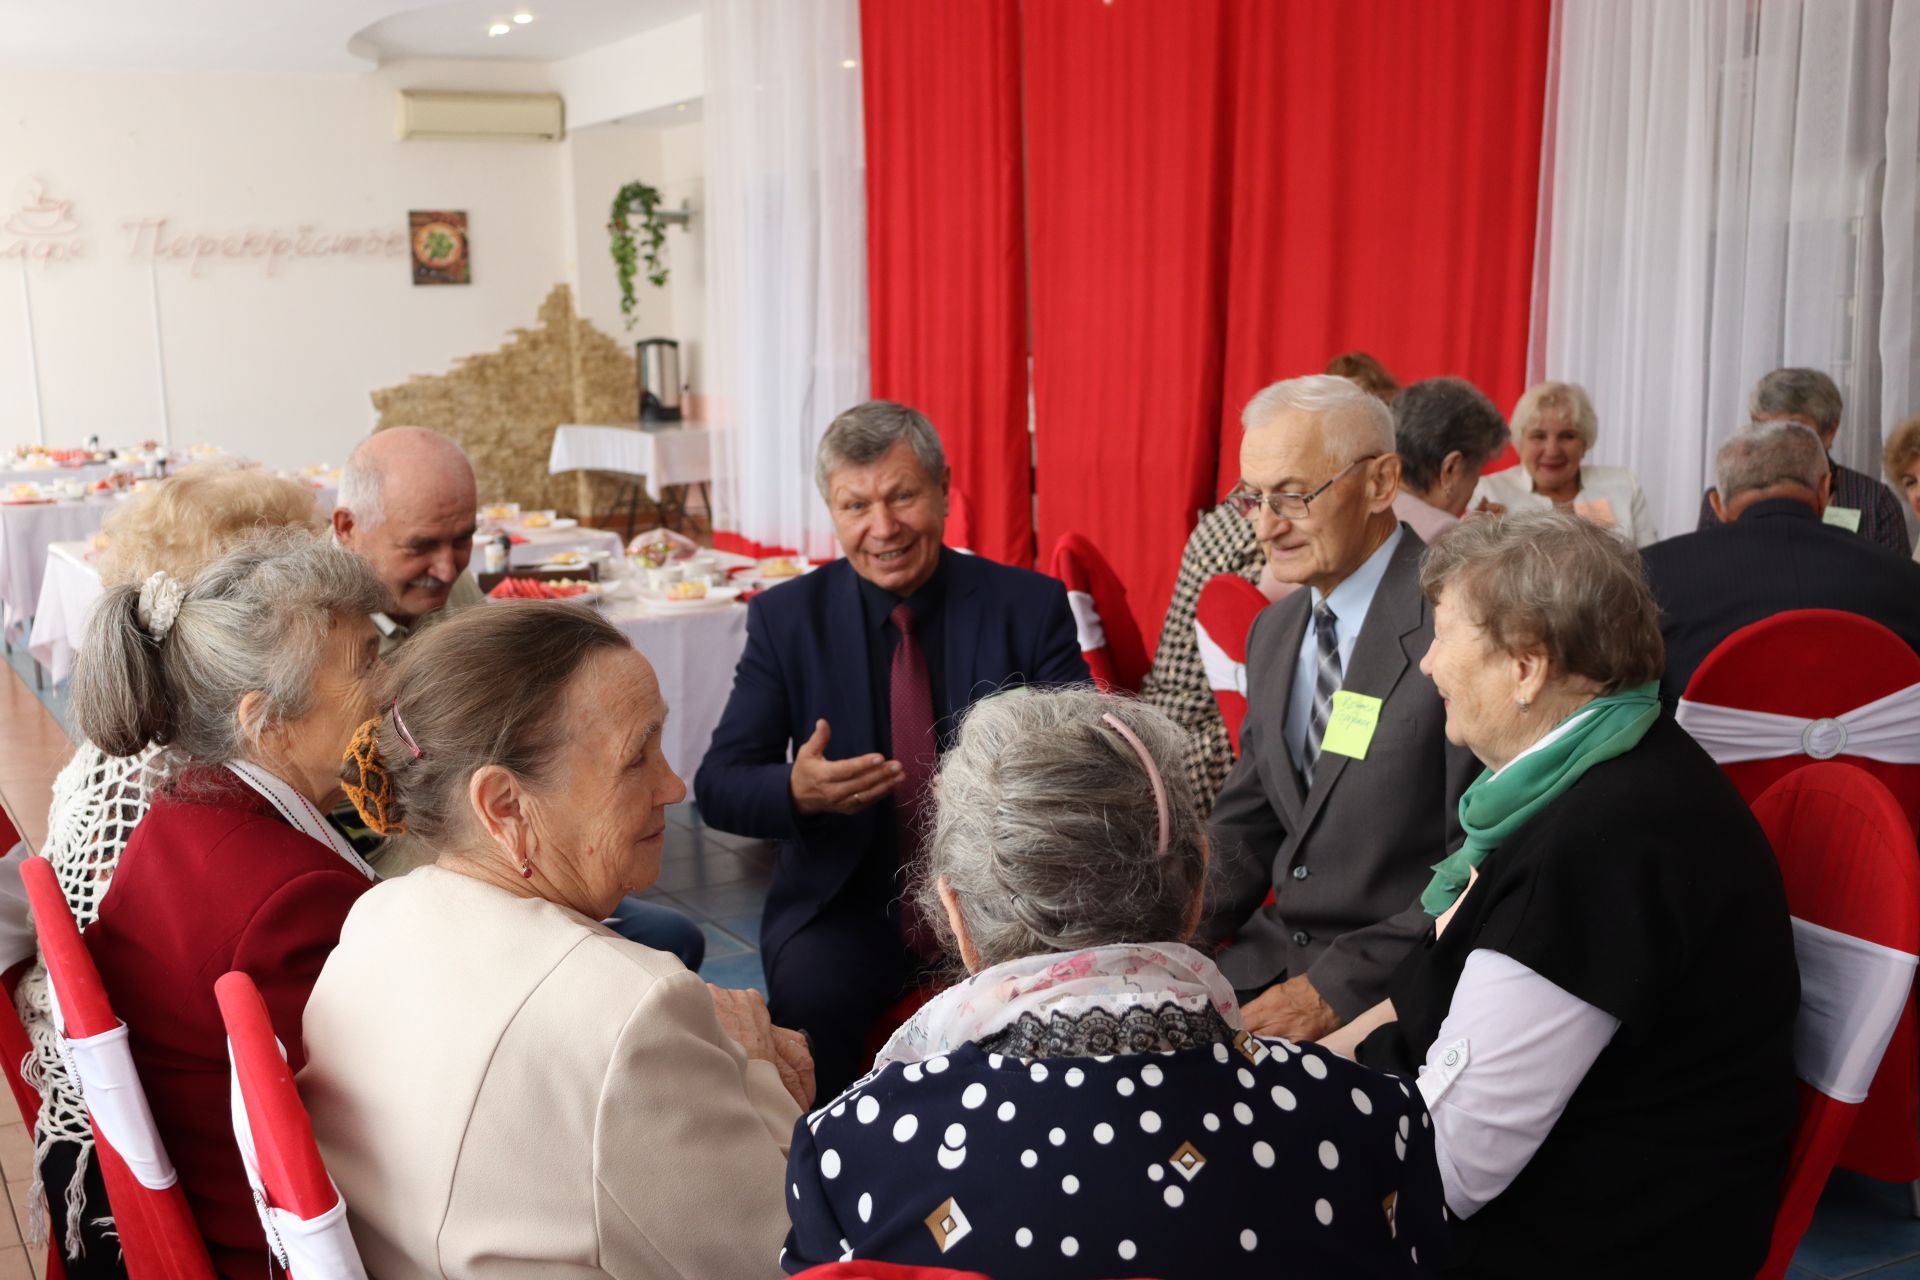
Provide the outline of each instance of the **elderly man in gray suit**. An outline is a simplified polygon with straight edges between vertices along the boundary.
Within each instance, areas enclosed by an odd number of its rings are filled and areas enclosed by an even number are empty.
[[[1431,923],[1417,903],[1432,868],[1460,838],[1457,801],[1480,766],[1466,750],[1446,743],[1442,700],[1418,666],[1433,636],[1432,612],[1417,583],[1424,542],[1393,513],[1401,466],[1388,407],[1344,378],[1314,375],[1276,383],[1257,394],[1245,409],[1240,484],[1228,499],[1251,519],[1275,578],[1307,586],[1266,609],[1253,625],[1248,646],[1249,711],[1241,733],[1241,754],[1211,814],[1211,844],[1217,869],[1200,936],[1226,945],[1219,966],[1242,994],[1245,1025],[1256,1033],[1309,1039],[1324,1035],[1384,998],[1387,978]]]

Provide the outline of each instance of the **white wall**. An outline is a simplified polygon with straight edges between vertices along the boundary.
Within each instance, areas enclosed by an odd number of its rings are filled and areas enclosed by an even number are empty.
[[[570,130],[616,121],[663,107],[700,98],[703,92],[704,58],[702,17],[697,14],[553,64],[554,85],[567,99]]]
[[[700,124],[692,123],[665,129],[608,123],[578,130],[569,139],[569,186],[572,236],[570,270],[582,316],[625,345],[648,337],[670,337],[680,341],[682,379],[696,392],[702,389],[699,366],[705,321],[705,266],[703,250],[704,160]],[[669,226],[665,234],[669,284],[659,289],[646,280],[644,261],[635,282],[635,324],[628,331],[619,313],[617,284],[606,228],[613,196],[623,184],[638,179],[661,189],[664,208],[678,210],[685,201],[696,211],[692,227]]]
[[[131,254],[126,222],[165,216],[168,233],[224,236],[243,253],[245,232],[399,233],[397,257],[288,259],[272,270],[263,258],[154,264],[175,443],[205,441],[282,466],[341,459],[373,423],[370,390],[445,369],[459,355],[495,349],[569,273],[573,232],[565,144],[397,141],[394,94],[400,86],[540,91],[552,87],[550,69],[530,64],[413,62],[354,76],[8,70],[0,79],[0,451],[35,437],[21,274],[28,280],[48,441],[70,446],[95,433],[111,443],[158,436],[161,422],[149,267]],[[473,244],[473,284],[414,287],[404,243],[409,209],[466,210]],[[47,242],[4,230],[35,176],[53,197],[70,200],[79,231],[58,241],[84,250],[79,261],[21,263],[9,250]]]

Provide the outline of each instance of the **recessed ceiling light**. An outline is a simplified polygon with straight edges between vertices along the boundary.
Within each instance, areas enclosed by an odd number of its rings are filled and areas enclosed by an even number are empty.
[[[515,13],[512,20],[515,24],[524,25],[528,24],[534,21],[534,16],[526,12],[523,11]]]
[[[683,102],[676,105],[676,110],[683,112],[687,110],[687,104]]]
[[[498,37],[506,35],[510,32],[511,28],[507,23],[497,22],[488,27],[488,35],[491,37]]]
[[[853,59],[844,59],[840,65],[845,69],[853,69],[857,67],[857,61]]]

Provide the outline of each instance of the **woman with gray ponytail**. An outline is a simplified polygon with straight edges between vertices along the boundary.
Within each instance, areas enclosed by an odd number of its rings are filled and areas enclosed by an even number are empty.
[[[296,1070],[303,1062],[300,1013],[352,902],[372,886],[373,874],[322,816],[340,797],[338,766],[354,727],[368,713],[379,642],[369,616],[386,602],[380,582],[360,558],[296,529],[244,541],[187,582],[164,571],[107,591],[94,611],[74,675],[72,713],[85,738],[111,756],[152,753],[152,802],[126,844],[86,940],[107,990],[130,1031],[130,1046],[158,1127],[221,1276],[254,1276],[268,1269],[268,1251],[230,1129],[226,1042],[212,983],[231,968],[248,972],[262,990],[277,1034]]]
[[[1370,1276],[1437,1274],[1446,1228],[1430,1129],[1417,1092],[1312,1046],[1248,1034],[1231,987],[1208,957],[1186,945],[1203,905],[1207,872],[1206,836],[1184,768],[1182,732],[1157,709],[1085,688],[1011,692],[975,704],[940,767],[928,859],[914,891],[970,975],[929,1002],[889,1040],[869,1074],[795,1128],[788,1169],[790,1230],[782,1264],[791,1273],[841,1256],[945,1267],[1012,1280],[1146,1274],[1169,1280],[1235,1273]]]

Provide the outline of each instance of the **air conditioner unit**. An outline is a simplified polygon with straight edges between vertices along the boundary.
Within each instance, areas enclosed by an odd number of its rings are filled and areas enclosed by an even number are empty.
[[[558,141],[564,137],[564,102],[558,94],[491,93],[421,90],[399,91],[398,136],[402,139],[455,139],[493,141]]]

